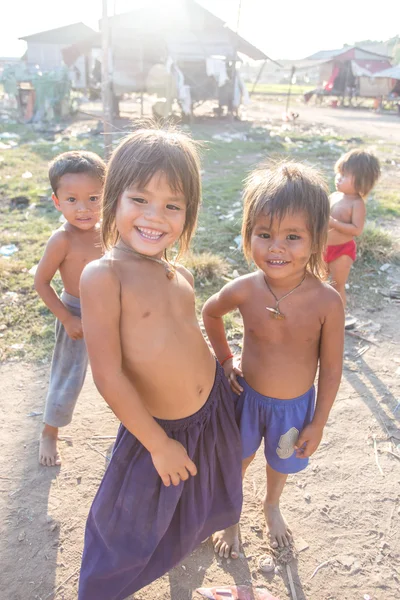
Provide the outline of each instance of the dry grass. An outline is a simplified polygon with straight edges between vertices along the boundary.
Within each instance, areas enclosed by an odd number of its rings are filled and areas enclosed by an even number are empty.
[[[183,261],[184,265],[193,273],[195,280],[211,282],[227,274],[228,270],[228,266],[221,256],[208,252],[204,252],[199,254],[188,254]]]
[[[374,262],[383,263],[393,260],[396,260],[400,257],[392,236],[387,232],[380,228],[379,228],[372,224],[367,224],[361,236],[357,238],[357,252],[359,260],[366,264],[370,264]]]

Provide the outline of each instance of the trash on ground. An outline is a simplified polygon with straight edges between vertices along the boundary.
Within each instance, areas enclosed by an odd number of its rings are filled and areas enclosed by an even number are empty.
[[[382,265],[379,270],[383,272],[387,271],[392,265],[390,264],[392,263],[386,263]]]
[[[196,591],[206,598],[213,600],[279,600],[277,597],[273,596],[264,588],[254,588],[247,586],[240,585],[238,586],[226,586],[206,588],[198,588]]]
[[[258,562],[259,569],[261,572],[266,573],[270,573],[274,571],[275,569],[275,565],[274,558],[270,555],[262,555],[259,559],[259,564]]]
[[[10,245],[5,245],[0,247],[0,255],[8,257],[9,256],[11,256],[18,251],[18,247],[14,244],[8,244]]]

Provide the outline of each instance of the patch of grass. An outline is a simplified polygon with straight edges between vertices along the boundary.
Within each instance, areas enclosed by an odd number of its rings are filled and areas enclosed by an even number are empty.
[[[258,83],[255,88],[254,94],[268,94],[272,95],[277,94],[287,94],[289,87],[289,83],[280,84],[266,83]],[[296,84],[291,86],[291,94],[296,95],[301,95],[316,88],[316,85],[300,85]],[[250,93],[253,89],[254,84],[250,82],[246,82],[246,87]]]
[[[367,223],[362,234],[357,239],[357,252],[359,260],[366,264],[379,263],[384,263],[393,258],[397,258],[392,235],[371,223]]]
[[[249,268],[239,247],[242,211],[242,192],[244,179],[257,164],[268,158],[290,158],[307,162],[322,170],[332,183],[334,163],[340,153],[345,152],[355,145],[328,128],[295,124],[290,128],[281,122],[265,125],[255,125],[245,122],[230,123],[214,120],[193,125],[191,132],[196,139],[203,141],[203,203],[200,213],[198,230],[192,244],[192,253],[183,261],[193,272],[195,277],[198,315],[205,300],[238,274],[248,273]],[[57,134],[54,141],[44,139],[31,128],[18,125],[12,128],[0,124],[0,131],[14,131],[21,136],[19,146],[0,153],[0,213],[0,245],[15,244],[19,251],[8,259],[0,258],[0,358],[49,360],[53,345],[54,318],[33,289],[33,277],[28,270],[39,261],[51,232],[59,226],[59,213],[53,208],[47,173],[48,161],[60,152],[72,149],[88,149],[103,154],[101,136],[74,138]],[[370,224],[359,239],[360,272],[369,264],[391,260],[397,255],[391,236]],[[368,204],[368,216],[374,218],[399,217],[399,206],[395,192],[378,187],[374,197]],[[225,321],[229,339],[236,339],[241,333],[240,315],[234,313],[226,316]],[[30,199],[30,206],[20,209],[10,209],[10,198],[24,194]],[[59,293],[63,284],[57,277],[53,282]],[[34,175],[27,180],[20,176],[28,170]]]
[[[195,254],[191,253],[186,256],[184,262],[185,266],[193,273],[196,281],[207,283],[212,282],[227,274],[228,270],[228,266],[221,256],[216,255],[209,252],[202,252],[204,253]]]
[[[368,216],[372,218],[385,217],[400,217],[400,198],[397,190],[389,190],[381,190],[369,198],[367,204],[367,210]]]

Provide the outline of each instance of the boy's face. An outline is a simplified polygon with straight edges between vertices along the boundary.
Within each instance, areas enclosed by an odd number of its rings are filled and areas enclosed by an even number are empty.
[[[346,195],[357,195],[357,191],[355,190],[354,183],[354,176],[348,173],[337,173],[335,177],[335,184],[337,191],[338,191]]]
[[[254,262],[265,274],[270,279],[282,280],[282,279],[294,277],[304,272],[311,256],[312,244],[311,234],[308,229],[306,217],[303,213],[289,213],[280,221],[276,218],[272,220],[269,215],[261,215],[256,221],[251,238],[251,252]]]
[[[186,200],[182,194],[171,189],[164,173],[156,173],[143,189],[133,185],[123,192],[118,202],[116,214],[116,226],[123,242],[139,253],[149,256],[161,257],[165,249],[171,247],[182,235],[186,220]]]
[[[85,173],[79,173],[77,174],[69,173],[62,176],[59,181],[56,195],[52,195],[53,202],[57,210],[59,210],[70,224],[81,230],[90,230],[99,222],[100,216],[100,200],[103,186],[101,181],[95,176]]]

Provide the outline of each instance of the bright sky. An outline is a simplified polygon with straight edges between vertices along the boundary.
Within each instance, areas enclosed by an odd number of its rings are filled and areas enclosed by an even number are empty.
[[[240,34],[273,58],[303,58],[321,49],[341,48],[344,43],[351,43],[358,40],[371,39],[382,41],[400,34],[400,0],[386,0],[383,4],[368,2],[361,0],[334,0],[330,2],[324,2],[320,0],[289,0],[278,2],[270,2],[266,0],[242,0],[242,6],[239,30]],[[80,21],[97,29],[97,23],[101,13],[102,0],[10,0],[0,14],[0,56],[21,56],[25,50],[26,44],[17,40],[22,36]],[[197,1],[228,23],[231,28],[236,29],[239,0],[199,0]],[[124,12],[141,4],[141,0],[109,0],[109,11]],[[147,2],[170,4],[172,11],[176,0],[147,0]]]

